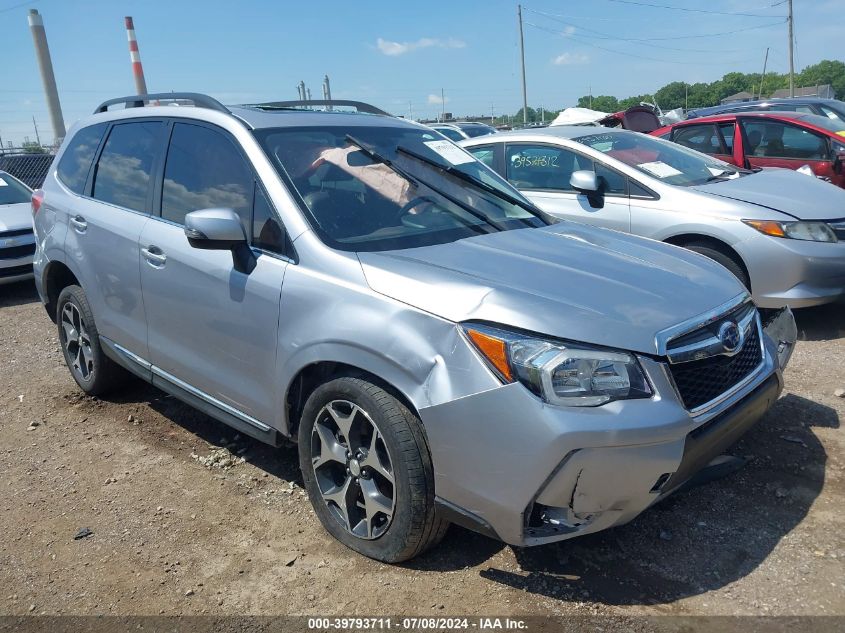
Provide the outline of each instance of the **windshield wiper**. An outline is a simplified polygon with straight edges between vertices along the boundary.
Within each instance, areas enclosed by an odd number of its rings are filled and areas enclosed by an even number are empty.
[[[540,218],[549,223],[549,216],[540,209],[532,204],[523,201],[462,171],[454,166],[446,165],[442,164],[416,152],[402,146],[397,146],[396,151],[404,154],[454,176],[457,178],[527,211],[533,215]]]
[[[418,180],[412,176],[407,172],[393,164],[390,160],[377,152],[366,146],[359,140],[352,136],[347,134],[344,139],[350,144],[356,147],[375,163],[383,164],[400,176],[408,181],[414,188],[418,187]]]
[[[345,140],[349,143],[357,147],[374,162],[383,164],[408,181],[417,187],[420,183],[461,208],[472,216],[493,227],[498,230],[504,230],[503,227],[470,206],[436,188],[427,182],[411,175],[388,159],[377,152],[367,147],[360,141],[350,135],[346,135]]]

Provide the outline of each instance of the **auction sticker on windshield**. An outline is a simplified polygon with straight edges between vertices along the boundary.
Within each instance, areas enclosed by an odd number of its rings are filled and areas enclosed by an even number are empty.
[[[640,168],[659,178],[663,179],[682,174],[682,172],[667,164],[661,161],[655,161],[636,165]]]
[[[450,141],[443,141],[437,140],[435,141],[425,141],[424,144],[453,165],[457,165],[472,162],[475,160],[472,156],[454,144]]]

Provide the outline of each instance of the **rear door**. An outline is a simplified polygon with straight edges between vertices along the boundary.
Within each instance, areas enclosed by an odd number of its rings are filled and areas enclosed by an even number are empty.
[[[506,179],[542,209],[557,217],[627,232],[630,228],[630,214],[626,177],[601,163],[567,148],[550,144],[525,142],[505,144],[504,169]],[[587,196],[573,189],[570,184],[571,174],[579,170],[595,171],[602,186],[602,195],[599,204],[595,206]]]
[[[141,280],[146,308],[150,356],[154,374],[184,389],[200,391],[207,402],[209,397],[247,416],[245,422],[268,421],[274,419],[273,402],[278,385],[274,383],[281,290],[289,252],[281,222],[237,142],[225,130],[201,123],[174,122],[162,175],[156,194],[159,210],[142,232],[140,242],[142,249]],[[256,257],[256,266],[249,274],[235,271],[231,251],[193,249],[183,231],[186,213],[206,208],[230,208],[239,215]]]
[[[777,119],[748,118],[740,118],[747,163],[749,167],[778,167],[796,170],[808,164],[815,176],[830,179],[834,176],[833,163],[830,144],[827,137],[817,132],[792,123]]]
[[[165,122],[145,119],[115,123],[109,130],[87,178],[86,195],[72,198],[67,204],[68,228],[64,249],[91,305],[100,334],[139,356],[146,357],[148,353],[144,307],[140,283],[140,258],[138,240],[149,219],[152,207],[152,179],[163,152]]]

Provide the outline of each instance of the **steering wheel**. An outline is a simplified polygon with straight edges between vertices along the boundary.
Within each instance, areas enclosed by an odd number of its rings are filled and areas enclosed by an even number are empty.
[[[413,209],[425,203],[428,204],[435,204],[433,200],[426,196],[417,196],[409,201],[401,207],[397,214],[397,218],[401,218],[409,213]]]

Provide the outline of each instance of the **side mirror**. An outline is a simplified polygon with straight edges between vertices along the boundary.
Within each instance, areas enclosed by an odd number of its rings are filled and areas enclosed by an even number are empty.
[[[255,257],[248,245],[247,237],[239,217],[232,209],[217,208],[196,211],[186,214],[184,231],[190,245],[194,248],[209,250],[228,250],[232,252],[234,266],[237,271],[248,274],[255,268]]]
[[[584,170],[580,170],[572,173],[570,180],[570,184],[575,190],[585,194],[596,193],[599,191],[599,184],[597,175],[594,171]]]
[[[593,171],[587,170],[579,170],[572,173],[570,180],[570,186],[575,190],[582,194],[586,195],[591,207],[597,209],[603,208],[604,204],[604,199],[597,174]]]

